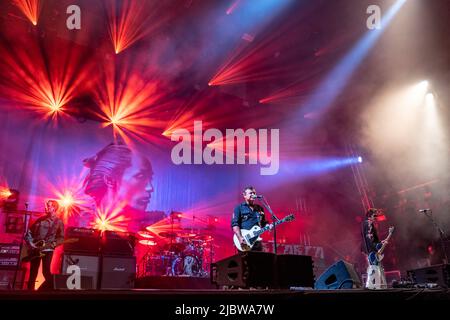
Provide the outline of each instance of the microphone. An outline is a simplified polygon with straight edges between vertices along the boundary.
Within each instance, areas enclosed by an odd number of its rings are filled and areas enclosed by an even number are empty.
[[[430,209],[421,209],[417,211],[420,211],[418,212],[424,213],[432,210]]]
[[[264,197],[261,195],[252,195],[251,198],[254,199],[261,199]]]

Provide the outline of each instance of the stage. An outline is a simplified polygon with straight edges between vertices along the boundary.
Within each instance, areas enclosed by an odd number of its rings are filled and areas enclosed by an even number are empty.
[[[200,303],[225,303],[236,302],[243,303],[266,302],[287,303],[292,304],[308,302],[367,301],[416,301],[439,300],[450,300],[450,291],[446,289],[407,289],[395,288],[397,289],[373,290],[362,289],[328,290],[300,289],[293,290],[285,289],[278,290],[274,289],[150,289],[110,290],[59,290],[44,292],[37,291],[31,292],[18,290],[14,291],[0,291],[0,301],[29,300],[72,300],[80,301],[87,300],[125,300],[142,301],[146,300],[157,301]]]
[[[63,306],[62,320],[67,313],[89,318],[111,320],[107,314],[124,313],[120,320],[131,320],[136,316],[154,318],[157,310],[168,316],[198,316],[273,315],[284,320],[305,318],[304,310],[313,305],[315,319],[349,315],[387,317],[386,305],[408,302],[410,311],[426,302],[450,301],[450,128],[449,0],[418,1],[396,0],[170,0],[0,0],[0,253],[0,299],[2,320],[8,311],[48,316],[55,306]],[[320,308],[321,304],[346,307]]]

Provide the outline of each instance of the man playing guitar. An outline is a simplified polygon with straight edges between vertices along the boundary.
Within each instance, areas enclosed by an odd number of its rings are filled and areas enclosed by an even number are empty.
[[[241,229],[249,230],[256,225],[263,227],[267,224],[267,220],[265,219],[264,210],[262,207],[255,203],[256,193],[255,187],[249,186],[244,189],[242,194],[245,201],[235,207],[231,223],[232,228],[234,233],[237,237],[242,245],[245,247],[246,243],[241,233]],[[254,251],[262,251],[263,247],[261,241],[256,241],[251,250]]]
[[[367,270],[367,275],[366,288],[371,289],[382,289],[387,288],[387,284],[383,267],[381,263],[383,256],[382,254],[394,230],[393,226],[389,228],[389,234],[385,240],[380,241],[375,223],[376,223],[376,217],[380,215],[380,210],[378,209],[370,208],[366,213],[366,217],[362,225],[362,234],[364,242],[364,248],[368,256],[368,260],[369,266]]]
[[[55,200],[48,200],[46,203],[46,215],[36,220],[32,225],[26,234],[25,239],[29,252],[28,259],[30,262],[30,272],[28,284],[28,290],[34,290],[36,280],[40,264],[42,259],[43,265],[43,273],[45,280],[40,289],[44,290],[53,289],[53,279],[50,268],[54,250],[56,246],[61,245],[64,241],[64,225],[62,220],[56,215],[59,208],[59,203]]]

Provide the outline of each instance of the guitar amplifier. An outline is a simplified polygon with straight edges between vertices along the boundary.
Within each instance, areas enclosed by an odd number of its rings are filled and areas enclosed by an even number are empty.
[[[123,232],[108,231],[104,231],[103,234],[101,244],[101,250],[102,254],[107,255],[126,256],[130,257],[134,255],[135,237],[133,233]]]
[[[97,256],[77,255],[64,253],[62,265],[62,274],[71,274],[67,270],[68,267],[72,265],[77,265],[80,269],[82,278],[84,276],[92,278],[92,288],[96,290],[99,277],[100,267],[100,258],[101,257]]]
[[[78,239],[78,241],[69,243],[64,243],[64,252],[68,253],[79,254],[95,255],[99,253],[101,242],[101,231],[96,229],[75,227],[69,227],[66,231],[65,238],[73,238]]]
[[[102,270],[101,289],[125,289],[134,288],[134,283],[136,276],[136,257],[112,256],[103,256],[102,263]]]
[[[440,265],[435,265],[423,268],[416,269],[407,271],[408,277],[413,280],[416,284],[420,284],[435,283],[443,288],[450,288],[450,264],[438,264]]]
[[[14,279],[14,275],[15,277],[16,270],[1,270],[0,268],[0,290],[9,290],[13,289]],[[21,269],[17,271],[16,278],[15,289],[23,289],[24,282],[25,278],[26,270]]]
[[[54,289],[61,290],[74,290],[69,288],[68,289],[67,281],[71,275],[61,274],[57,274],[59,275],[53,275],[54,279]],[[94,285],[93,277],[91,276],[81,276],[80,281],[80,289],[83,290],[96,289],[96,285]]]
[[[1,243],[0,244],[0,268],[3,269],[14,269],[18,266],[19,260],[20,246],[19,244]]]

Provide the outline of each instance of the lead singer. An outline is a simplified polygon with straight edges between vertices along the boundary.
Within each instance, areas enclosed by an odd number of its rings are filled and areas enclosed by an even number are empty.
[[[267,220],[265,218],[264,209],[259,205],[254,203],[256,196],[256,191],[254,187],[250,186],[245,187],[242,194],[245,201],[241,203],[234,208],[233,216],[231,222],[231,226],[234,232],[242,245],[245,245],[246,243],[241,233],[241,229],[249,230],[256,225],[263,227],[267,224]],[[263,247],[261,241],[256,241],[251,250],[252,251],[262,251]]]

